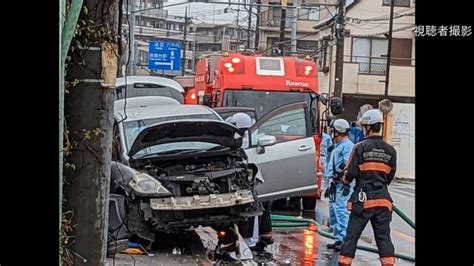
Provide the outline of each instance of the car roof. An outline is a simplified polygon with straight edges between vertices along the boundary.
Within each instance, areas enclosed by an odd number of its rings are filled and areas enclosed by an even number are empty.
[[[126,76],[126,81],[124,77],[118,78],[116,80],[116,87],[128,85],[132,85],[136,83],[145,83],[162,85],[168,87],[172,88],[180,92],[180,93],[184,93],[185,92],[183,88],[179,83],[172,79],[162,77],[154,76]]]
[[[141,107],[158,106],[167,105],[181,105],[177,100],[169,97],[161,96],[142,96],[138,97],[133,97],[125,99],[116,100],[114,103],[114,112],[121,110],[123,110],[126,105],[127,110],[128,109],[136,108]]]
[[[218,120],[222,121],[221,117],[211,109],[205,106],[199,105],[161,105],[159,106],[151,106],[143,107],[127,108],[125,113],[123,109],[117,109],[114,113],[115,117],[121,120],[126,117],[126,121],[132,121],[146,119],[158,118],[175,116],[196,115],[215,115],[218,119]]]

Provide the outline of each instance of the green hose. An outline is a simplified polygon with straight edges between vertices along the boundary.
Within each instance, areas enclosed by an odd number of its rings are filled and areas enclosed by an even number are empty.
[[[300,228],[305,225],[307,226],[311,224],[315,224],[318,228],[318,234],[328,238],[334,239],[333,235],[321,229],[321,225],[313,219],[302,218],[298,218],[293,216],[281,215],[272,215],[272,226],[278,228]],[[405,254],[399,253],[395,253],[395,257],[410,261],[415,262],[415,257]],[[357,245],[357,248],[363,250],[375,253],[378,253],[378,249],[374,247],[365,246],[361,245]],[[412,227],[414,228],[414,223],[405,215],[406,219],[402,218],[409,224],[408,220],[413,223]],[[397,215],[401,212],[398,208]]]
[[[403,212],[395,205],[392,205],[394,211],[407,223],[414,229],[415,229],[415,222],[412,220]]]

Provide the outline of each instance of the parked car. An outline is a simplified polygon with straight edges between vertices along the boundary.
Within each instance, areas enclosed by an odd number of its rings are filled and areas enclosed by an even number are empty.
[[[176,100],[182,104],[184,101],[184,89],[179,83],[172,79],[162,77],[154,76],[129,76],[125,77],[117,78],[116,85],[116,99],[120,99],[136,97],[147,96],[163,96],[172,98]]]

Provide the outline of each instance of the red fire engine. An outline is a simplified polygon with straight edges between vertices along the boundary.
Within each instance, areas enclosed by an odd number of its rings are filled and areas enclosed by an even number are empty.
[[[306,201],[314,202],[314,197],[319,197],[322,178],[321,173],[320,153],[321,133],[319,106],[319,93],[316,64],[312,61],[293,57],[267,57],[256,55],[246,55],[235,53],[228,55],[213,55],[200,59],[197,63],[193,86],[184,86],[186,90],[185,99],[185,104],[203,104],[213,107],[250,107],[255,108],[257,116],[260,117],[278,107],[297,102],[307,102],[311,112],[312,130],[316,148],[316,164],[318,176],[315,180],[318,184],[318,191]]]

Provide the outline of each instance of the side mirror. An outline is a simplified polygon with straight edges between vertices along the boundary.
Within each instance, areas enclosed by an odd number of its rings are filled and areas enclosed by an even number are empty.
[[[327,105],[329,99],[329,95],[327,93],[323,93],[322,95],[321,93],[320,100],[320,101],[323,105]]]
[[[266,135],[261,137],[260,137],[257,142],[257,154],[261,154],[265,153],[265,147],[274,145],[276,142],[276,136]]]
[[[210,107],[211,107],[211,99],[212,101],[211,95],[204,95],[203,98],[203,105]]]
[[[344,109],[343,107],[341,98],[337,97],[332,97],[329,101],[330,108],[333,115],[338,115],[342,113]]]
[[[274,145],[276,142],[276,136],[266,135],[261,137],[257,140],[258,146],[264,147]]]

